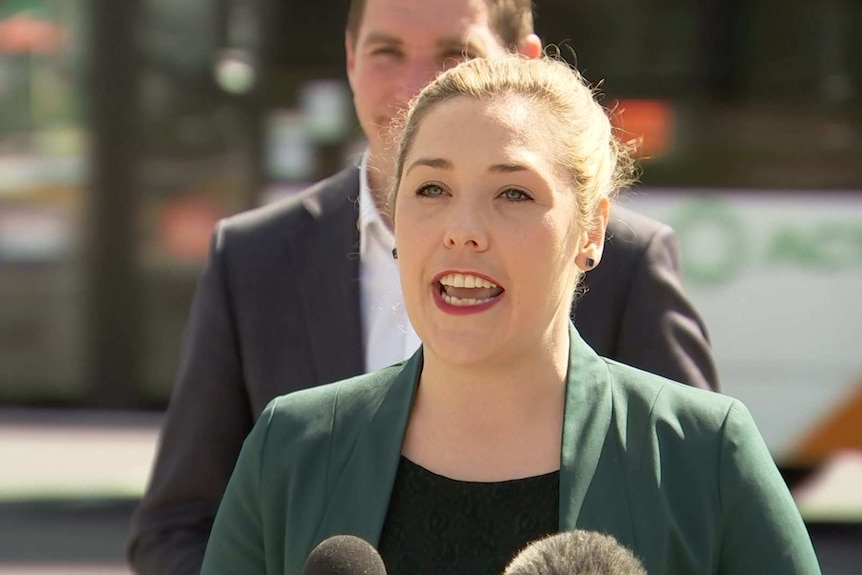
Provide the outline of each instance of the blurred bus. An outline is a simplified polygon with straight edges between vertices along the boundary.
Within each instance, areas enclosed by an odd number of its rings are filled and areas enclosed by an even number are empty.
[[[57,405],[124,408],[164,408],[170,394],[192,293],[207,253],[211,230],[219,218],[283,197],[355,160],[363,146],[344,75],[343,30],[347,1],[299,2],[288,0],[3,0],[0,4],[0,403],[7,405]],[[815,465],[837,450],[862,448],[862,114],[862,4],[853,0],[702,0],[538,0],[537,31],[603,89],[615,123],[627,137],[642,138],[642,183],[619,201],[674,225],[680,236],[685,287],[706,318],[724,391],[748,403],[778,461],[789,467]]]

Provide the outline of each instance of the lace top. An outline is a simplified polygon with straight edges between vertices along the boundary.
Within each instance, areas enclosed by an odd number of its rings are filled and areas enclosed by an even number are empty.
[[[559,471],[521,479],[496,482],[470,482],[453,480],[436,474],[402,456],[399,465],[379,546],[388,575],[499,575],[518,551],[531,541],[558,531],[559,503]]]

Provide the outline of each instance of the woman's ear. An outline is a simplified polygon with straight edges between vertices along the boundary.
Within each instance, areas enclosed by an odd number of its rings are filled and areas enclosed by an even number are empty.
[[[576,263],[583,271],[588,271],[596,267],[601,260],[604,244],[606,230],[609,218],[610,203],[607,197],[603,197],[599,201],[594,215],[593,224],[590,230],[584,232],[583,243],[576,259]]]

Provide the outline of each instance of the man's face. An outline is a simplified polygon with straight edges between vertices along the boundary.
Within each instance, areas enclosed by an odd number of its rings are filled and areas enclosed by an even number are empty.
[[[506,51],[490,28],[488,0],[367,0],[357,36],[346,36],[347,70],[358,118],[368,141],[370,151],[375,157],[388,159],[394,151],[390,143],[390,123],[414,96],[439,73],[466,58],[499,56]]]

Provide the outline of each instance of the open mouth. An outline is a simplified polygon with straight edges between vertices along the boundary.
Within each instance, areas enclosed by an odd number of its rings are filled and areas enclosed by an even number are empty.
[[[481,305],[492,301],[503,293],[504,289],[484,278],[469,274],[455,273],[449,273],[440,278],[437,282],[441,297],[447,304],[460,307]]]

